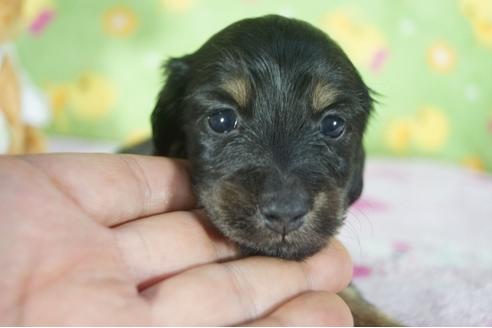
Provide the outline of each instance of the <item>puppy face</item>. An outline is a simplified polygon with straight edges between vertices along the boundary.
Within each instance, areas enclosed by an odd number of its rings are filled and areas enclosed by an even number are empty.
[[[346,209],[361,194],[364,157],[362,137],[372,104],[368,89],[347,57],[335,43],[319,30],[303,22],[276,16],[267,16],[238,22],[219,32],[194,53],[168,62],[168,80],[160,94],[152,119],[156,155],[185,156],[191,161],[194,188],[199,200],[209,214],[211,220],[222,233],[237,243],[245,253],[276,256],[288,259],[301,259],[314,253],[324,246],[343,221]]]

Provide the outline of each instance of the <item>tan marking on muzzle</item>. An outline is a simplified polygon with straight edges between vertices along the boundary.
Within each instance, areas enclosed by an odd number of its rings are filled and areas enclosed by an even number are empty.
[[[340,195],[341,191],[336,191],[330,192],[322,191],[317,194],[314,199],[312,209],[308,213],[305,218],[306,222],[307,221],[311,220],[314,216],[321,208],[327,204],[331,207],[329,208],[336,209],[335,217],[338,219],[343,216],[343,209],[340,205],[342,200]]]

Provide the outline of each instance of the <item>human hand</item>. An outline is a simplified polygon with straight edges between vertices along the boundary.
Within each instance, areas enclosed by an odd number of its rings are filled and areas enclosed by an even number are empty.
[[[0,265],[2,272],[0,279],[0,325],[9,325],[309,325],[352,325],[352,319],[347,306],[335,294],[349,283],[351,275],[351,263],[346,251],[339,242],[333,241],[321,252],[304,262],[290,262],[275,258],[255,257],[239,259],[235,248],[211,228],[199,210],[193,210],[194,202],[184,162],[162,158],[125,155],[94,155],[58,154],[11,157],[0,157]]]

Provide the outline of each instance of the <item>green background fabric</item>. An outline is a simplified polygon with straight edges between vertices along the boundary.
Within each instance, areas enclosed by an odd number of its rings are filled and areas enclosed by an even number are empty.
[[[398,0],[334,1],[227,0],[30,0],[31,21],[17,43],[20,58],[28,73],[48,95],[53,108],[53,121],[47,132],[132,142],[149,133],[149,116],[163,81],[160,65],[167,58],[193,52],[212,35],[229,24],[242,18],[274,13],[305,20],[324,30],[344,48],[361,72],[367,84],[380,94],[366,140],[369,153],[400,156],[422,156],[450,160],[479,169],[492,169],[492,0]]]

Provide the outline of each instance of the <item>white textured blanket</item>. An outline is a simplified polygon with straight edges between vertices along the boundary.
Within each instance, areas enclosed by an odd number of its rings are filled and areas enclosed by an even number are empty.
[[[363,196],[351,209],[345,226],[340,233],[340,238],[348,247],[355,259],[354,281],[366,298],[395,318],[407,325],[492,326],[492,177],[443,163],[415,160],[373,160],[368,161]]]

